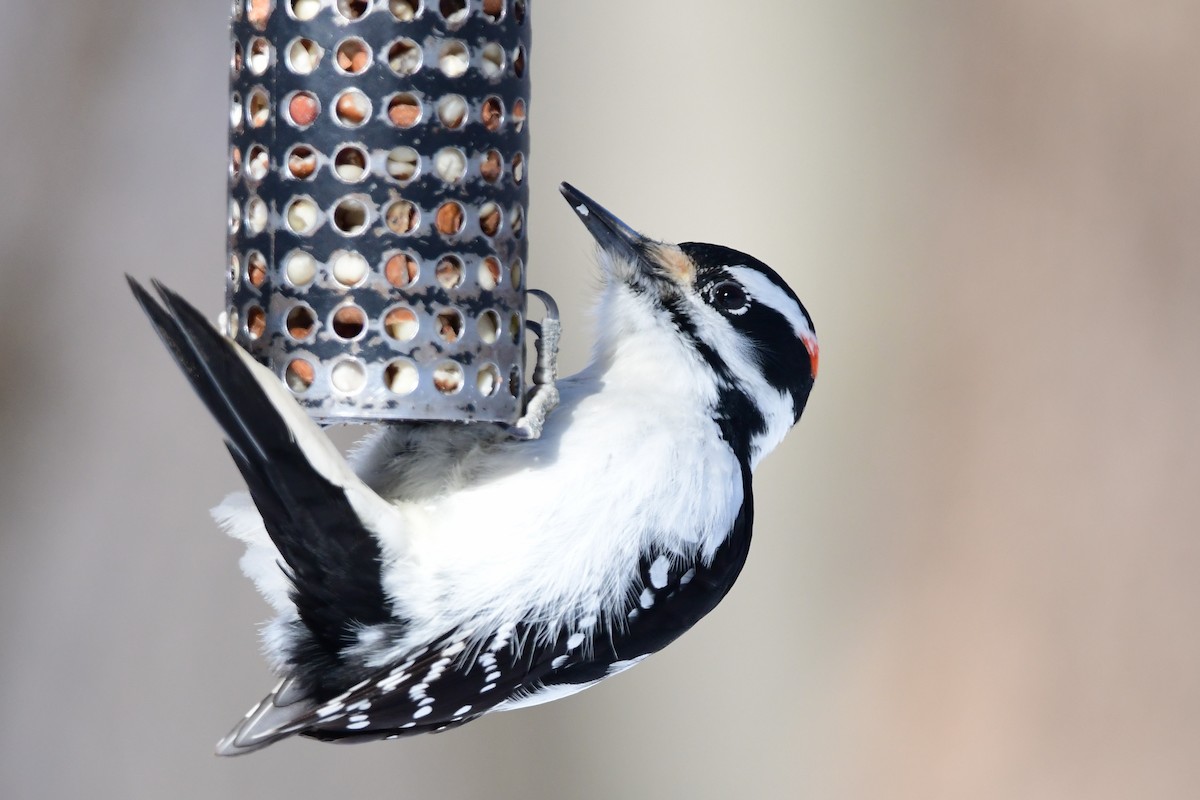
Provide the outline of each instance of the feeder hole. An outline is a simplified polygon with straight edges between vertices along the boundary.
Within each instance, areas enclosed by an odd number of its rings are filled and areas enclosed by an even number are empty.
[[[464,378],[462,369],[458,364],[451,362],[445,362],[437,367],[434,372],[433,380],[436,389],[443,394],[450,395],[455,394],[462,390]]]
[[[475,389],[479,391],[480,395],[486,397],[492,397],[500,385],[500,372],[498,367],[492,363],[487,364],[482,367],[475,379]]]
[[[263,88],[256,88],[251,91],[248,99],[247,110],[248,120],[252,128],[261,128],[269,122],[271,110],[269,96]]]
[[[499,260],[493,256],[489,256],[483,260],[480,265],[478,279],[481,288],[486,291],[492,291],[498,286],[501,280],[501,265]],[[499,326],[499,322],[497,318],[497,329]]]
[[[247,9],[247,20],[258,30],[265,30],[271,11],[272,0],[248,0]]]
[[[251,251],[247,258],[247,279],[252,287],[259,289],[266,283],[267,277],[267,263],[266,259],[262,253],[258,251]]]
[[[423,62],[423,53],[419,45],[411,39],[403,38],[392,44],[388,52],[388,64],[392,71],[401,76],[410,76],[419,71]]]
[[[462,76],[467,70],[469,66],[469,52],[466,45],[462,42],[457,40],[448,41],[442,48],[439,57],[439,68],[448,78],[456,78]]]
[[[334,206],[332,217],[334,227],[340,232],[348,236],[355,236],[361,234],[369,224],[369,211],[364,202],[354,198],[343,198]]]
[[[307,91],[299,91],[294,93],[288,103],[288,117],[291,124],[301,129],[309,127],[318,118],[320,111],[320,103],[315,95]]]
[[[388,109],[388,117],[393,124],[400,128],[410,128],[419,122],[422,115],[420,102],[414,95],[407,93],[395,95],[389,102]]]
[[[336,59],[339,69],[347,73],[355,75],[363,73],[370,65],[371,55],[370,49],[362,39],[352,38],[343,41],[337,46]]]
[[[513,66],[516,77],[521,78],[524,76],[526,63],[526,54],[524,46],[518,46],[514,56]]]
[[[419,372],[413,364],[405,361],[395,361],[386,367],[384,375],[386,385],[391,392],[400,395],[407,395],[416,390],[419,382]]]
[[[501,381],[499,370],[494,364],[488,364],[481,368],[477,376],[476,386],[480,395],[484,397],[491,397],[496,393]]]
[[[351,340],[361,337],[366,331],[366,315],[362,309],[352,305],[339,308],[333,315],[331,326],[336,336],[344,340]]]
[[[366,15],[370,9],[370,3],[366,0],[338,0],[337,5],[337,9],[342,16],[352,21],[360,19]]]
[[[440,12],[450,28],[455,28],[461,26],[466,20],[469,14],[469,9],[467,0],[440,0],[439,5]]]
[[[242,166],[242,153],[240,147],[234,146],[231,150],[229,171],[231,180],[235,183],[241,178]]]
[[[239,334],[239,317],[236,309],[231,308],[224,315],[225,328],[230,339],[231,338],[236,339]]]
[[[287,63],[290,70],[294,73],[300,75],[309,75],[317,68],[323,56],[323,49],[312,40],[308,38],[298,38],[292,42],[287,51]]]
[[[316,229],[320,213],[318,207],[312,199],[305,197],[293,199],[287,208],[285,215],[287,226],[294,233],[300,235],[308,235]]]
[[[438,231],[447,237],[460,233],[465,223],[465,212],[462,205],[455,201],[448,201],[440,206],[437,212],[435,225]]]
[[[478,320],[477,325],[480,338],[485,344],[494,344],[499,338],[501,327],[501,321],[498,313],[492,310],[488,310],[481,315]]]
[[[520,185],[524,180],[524,158],[522,154],[519,153],[514,156],[512,163],[512,168],[513,178],[516,184]]]
[[[385,275],[389,283],[396,288],[406,288],[416,282],[419,275],[419,267],[417,261],[408,254],[398,253],[391,256],[387,261],[385,267]]]
[[[369,157],[365,150],[355,145],[344,145],[336,153],[334,159],[334,171],[341,180],[350,183],[361,181],[367,175]]]
[[[263,145],[255,144],[249,148],[247,155],[246,174],[250,182],[260,182],[265,178],[269,170],[269,153]]]
[[[525,101],[521,99],[517,99],[514,103],[512,113],[512,121],[515,129],[518,133],[522,132],[527,114]]]
[[[449,291],[458,287],[463,283],[465,276],[463,264],[456,256],[447,256],[440,261],[436,269],[436,279],[441,286]]]
[[[515,0],[514,11],[518,24],[523,24],[526,16],[526,0]]]
[[[310,363],[301,359],[294,359],[288,365],[285,372],[285,380],[289,388],[295,393],[300,394],[306,392],[313,384],[315,377],[315,371]]]
[[[236,41],[232,44],[231,67],[231,71],[235,77],[242,70],[243,64],[243,49],[241,43]]]
[[[417,316],[412,310],[405,308],[395,308],[388,312],[384,319],[384,329],[388,336],[397,341],[406,342],[415,338],[419,330],[419,324]]]
[[[308,306],[296,306],[288,315],[286,322],[288,334],[297,341],[303,341],[312,335],[316,326],[316,318],[314,312]]]
[[[467,167],[467,158],[464,152],[458,148],[448,147],[439,151],[435,157],[435,167],[438,174],[443,180],[449,183],[456,183],[464,177]]]
[[[230,283],[236,285],[240,279],[241,273],[241,261],[238,253],[231,253],[229,259],[228,279]]]
[[[464,326],[463,316],[456,310],[450,309],[439,313],[436,318],[438,335],[445,341],[451,343],[459,341],[462,337]]]
[[[243,6],[241,0],[232,0],[232,16],[234,21],[241,21],[244,13]]]
[[[272,48],[270,43],[266,38],[256,37],[250,41],[248,64],[252,73],[259,76],[263,75],[270,66],[272,55]]]
[[[340,93],[335,102],[334,115],[338,122],[348,127],[357,127],[363,124],[370,116],[371,108],[370,102],[364,93],[356,89],[350,89]]]
[[[344,360],[337,363],[331,371],[331,382],[335,390],[345,394],[354,394],[359,392],[366,386],[367,376],[365,365],[355,360]]]
[[[258,340],[266,332],[267,318],[264,309],[256,305],[250,307],[247,312],[246,321],[247,332],[251,340]]]
[[[482,56],[480,64],[481,71],[486,78],[491,79],[497,78],[503,73],[505,62],[505,56],[503,48],[498,44],[493,42],[485,46],[482,51]]]
[[[254,196],[247,202],[246,221],[247,232],[252,236],[256,236],[260,234],[265,230],[268,220],[268,212],[266,204],[261,198]]]
[[[504,13],[504,0],[483,0],[482,6],[485,17],[490,21],[494,23],[500,21]]]
[[[502,171],[502,162],[500,153],[495,150],[490,150],[483,157],[480,168],[482,176],[487,182],[494,183],[499,179]]]
[[[514,367],[510,372],[509,381],[509,389],[511,396],[519,398],[521,395],[521,391],[522,381],[520,371],[518,367]]]
[[[386,163],[386,168],[390,177],[402,182],[412,180],[417,174],[420,167],[420,157],[416,150],[410,147],[404,146],[395,148],[389,152]]]
[[[389,7],[392,14],[399,21],[411,21],[419,16],[421,9],[420,0],[390,0]]]
[[[514,344],[519,344],[521,340],[522,328],[522,320],[520,314],[514,313],[510,316],[509,328],[509,332]]]
[[[295,178],[299,180],[305,180],[313,176],[317,168],[317,157],[315,152],[309,147],[305,145],[297,145],[292,148],[287,157],[288,172]]]
[[[229,110],[231,127],[235,130],[242,130],[243,105],[241,95],[235,91],[231,96],[230,111]]]
[[[510,271],[510,281],[514,289],[520,289],[522,285],[523,275],[523,263],[519,258],[511,264]]]
[[[408,201],[398,200],[390,205],[385,215],[385,221],[388,228],[395,233],[403,235],[411,232],[419,225],[419,213],[414,205]]]
[[[364,282],[369,272],[369,264],[363,256],[356,252],[343,252],[335,257],[333,265],[333,275],[336,281],[346,287],[352,287]]]
[[[241,230],[241,206],[237,201],[231,199],[228,212],[228,227],[231,234],[235,235]]]
[[[461,95],[449,95],[440,100],[438,106],[438,116],[444,127],[451,130],[455,130],[461,127],[465,123],[468,112],[467,101]]]
[[[501,221],[501,211],[499,206],[494,202],[488,202],[480,209],[480,227],[485,234],[490,237],[494,237],[499,232]]]
[[[296,287],[306,286],[314,280],[318,268],[315,259],[308,253],[300,250],[296,250],[289,254],[285,263],[285,274],[289,282]]]
[[[319,12],[321,8],[321,0],[289,0],[292,15],[299,21],[307,21],[313,19]]]
[[[483,123],[486,129],[493,132],[499,129],[503,120],[503,110],[501,102],[499,98],[493,96],[487,98],[482,106],[481,117]]]
[[[524,232],[524,211],[522,206],[518,205],[513,208],[510,214],[510,228],[513,234],[518,239],[522,239]]]

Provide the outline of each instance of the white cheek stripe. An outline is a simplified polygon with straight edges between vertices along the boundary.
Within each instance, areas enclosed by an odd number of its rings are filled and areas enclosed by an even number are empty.
[[[752,298],[761,302],[782,314],[791,324],[797,337],[807,337],[815,339],[815,334],[795,301],[785,292],[763,274],[757,271],[744,266],[728,266],[728,270]]]

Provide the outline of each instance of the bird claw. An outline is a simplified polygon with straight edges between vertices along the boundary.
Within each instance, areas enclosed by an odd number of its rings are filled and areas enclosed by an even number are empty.
[[[540,438],[546,420],[560,400],[556,383],[558,375],[557,368],[558,349],[561,336],[561,325],[557,305],[551,296],[543,291],[530,289],[528,293],[537,297],[545,307],[546,313],[541,323],[527,322],[526,327],[538,337],[535,344],[537,357],[532,376],[533,388],[526,397],[524,414],[512,427],[512,435],[519,439],[532,440]]]

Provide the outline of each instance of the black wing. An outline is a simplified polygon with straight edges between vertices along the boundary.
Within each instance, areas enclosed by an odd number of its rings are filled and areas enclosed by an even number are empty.
[[[753,500],[749,468],[742,464],[743,504],[728,535],[709,562],[698,557],[685,559],[665,554],[648,554],[642,558],[639,566],[640,578],[626,611],[626,619],[609,621],[609,637],[596,636],[588,653],[575,656],[545,677],[542,682],[546,686],[592,683],[609,675],[613,664],[633,661],[657,652],[675,640],[716,607],[729,592],[745,564],[750,544],[753,518]]]

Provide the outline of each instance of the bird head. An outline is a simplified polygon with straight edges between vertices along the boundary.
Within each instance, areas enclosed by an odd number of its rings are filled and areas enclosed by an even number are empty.
[[[819,348],[811,317],[793,291],[774,270],[753,257],[721,245],[697,243],[670,244],[647,238],[567,183],[559,189],[599,245],[605,280],[608,324],[601,328],[601,349],[638,351],[635,340],[667,338],[674,346],[658,352],[677,353],[691,364],[685,373],[698,383],[727,441],[754,464],[778,444],[803,412],[817,373]],[[662,364],[665,373],[673,365]]]

